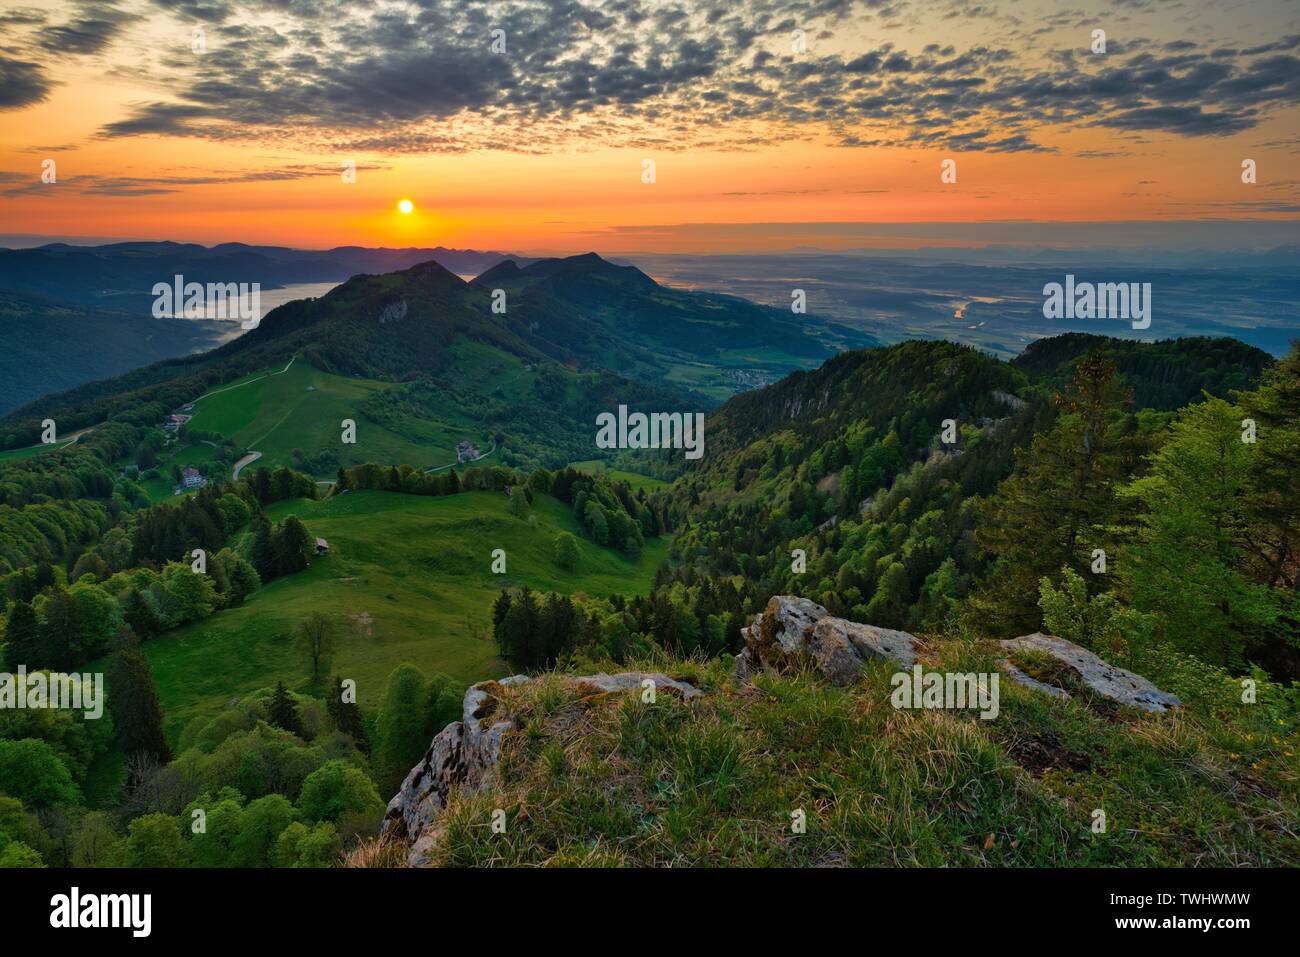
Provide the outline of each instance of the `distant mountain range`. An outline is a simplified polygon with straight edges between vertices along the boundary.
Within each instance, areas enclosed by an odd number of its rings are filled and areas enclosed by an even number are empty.
[[[477,275],[505,258],[505,253],[435,248],[375,249],[351,246],[319,251],[230,243],[213,246],[171,242],[128,242],[96,246],[77,246],[60,243],[25,249],[0,249],[0,289],[149,314],[154,282],[168,282],[179,272],[188,282],[257,282],[267,289],[289,284],[342,281],[359,274],[381,274],[408,268],[418,263],[432,261],[459,275]]]

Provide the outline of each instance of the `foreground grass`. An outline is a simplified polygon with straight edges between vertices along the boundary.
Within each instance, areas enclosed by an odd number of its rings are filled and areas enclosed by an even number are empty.
[[[645,670],[664,670],[709,692],[687,704],[662,691],[653,705],[632,694],[584,698],[551,675],[503,692],[502,709],[520,716],[520,729],[507,737],[496,791],[454,797],[442,822],[447,826],[435,862],[442,865],[735,866],[1223,866],[1300,864],[1300,788],[1293,754],[1300,741],[1293,722],[1282,728],[1258,714],[1230,723],[1191,712],[1162,716],[1106,713],[1081,700],[1060,701],[1004,682],[1000,717],[988,722],[960,712],[895,710],[889,702],[891,668],[882,665],[849,690],[836,689],[807,674],[759,678],[752,687],[733,687],[725,662],[640,662]],[[505,809],[508,823],[504,834],[489,827],[493,808]],[[1094,811],[1106,812],[1105,833],[1093,833]],[[792,814],[806,814],[806,833],[793,833]],[[968,648],[939,649],[939,657],[970,657]]]
[[[555,499],[540,495],[524,520],[508,514],[508,499],[501,493],[477,492],[445,497],[420,497],[382,492],[358,492],[323,500],[279,503],[268,511],[276,521],[292,513],[302,519],[311,535],[328,539],[333,550],[301,573],[273,581],[239,606],[152,640],[143,646],[160,691],[168,736],[172,741],[195,716],[214,716],[232,700],[282,680],[293,689],[319,696],[304,658],[290,637],[295,625],[313,611],[324,612],[335,624],[339,639],[331,672],[357,680],[358,704],[372,714],[380,701],[388,674],[400,663],[412,662],[429,675],[440,672],[466,684],[508,673],[491,639],[490,606],[502,587],[527,584],[535,589],[598,595],[647,593],[655,568],[667,551],[667,540],[651,540],[638,560],[584,541],[569,509]],[[553,557],[553,538],[563,530],[578,536],[581,559],[573,573],[557,567]],[[507,551],[507,575],[494,575],[489,569],[494,548]]]

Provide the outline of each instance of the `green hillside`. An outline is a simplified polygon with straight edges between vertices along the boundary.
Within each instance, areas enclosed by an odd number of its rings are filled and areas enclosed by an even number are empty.
[[[422,447],[368,419],[357,410],[371,394],[391,388],[393,384],[325,373],[298,359],[286,370],[254,373],[196,401],[191,427],[233,438],[237,447],[262,452],[261,466],[294,465],[295,449],[310,457],[326,449],[338,449],[340,464],[352,465],[364,461],[400,461],[428,467],[454,458],[455,442],[444,437],[434,446]],[[358,423],[356,445],[349,448],[340,444],[341,421],[351,418]],[[313,470],[320,474],[331,473],[333,468]]]
[[[510,516],[505,495],[479,491],[444,497],[421,497],[379,492],[354,492],[321,501],[280,502],[268,510],[274,520],[296,513],[313,536],[328,539],[332,553],[314,560],[308,570],[270,583],[241,605],[153,640],[144,646],[160,692],[168,736],[174,738],[193,717],[219,713],[232,700],[282,680],[293,689],[307,689],[310,673],[287,635],[308,612],[322,611],[337,623],[341,642],[332,672],[357,680],[359,706],[373,713],[387,676],[397,664],[412,662],[428,674],[441,672],[465,683],[499,676],[505,668],[491,639],[490,605],[502,587],[519,585],[595,595],[645,593],[669,545],[665,539],[650,539],[636,561],[585,540],[569,508],[547,496],[538,495],[525,520]],[[574,533],[582,557],[573,573],[556,566],[551,542],[561,530]],[[507,552],[507,575],[493,575],[489,569],[494,548]]]
[[[557,327],[515,302],[506,315],[493,310],[490,291],[467,283],[431,261],[396,274],[357,276],[318,299],[292,301],[270,312],[258,327],[212,352],[162,362],[25,405],[0,420],[0,449],[22,449],[39,441],[41,420],[53,416],[64,433],[114,420],[149,429],[179,407],[203,397],[196,427],[255,445],[265,440],[268,463],[289,462],[318,476],[330,475],[339,467],[367,461],[404,461],[427,468],[449,464],[457,442],[471,438],[485,451],[497,431],[506,439],[500,458],[506,465],[555,467],[592,454],[594,415],[623,403],[657,408],[706,407],[706,399],[644,375],[625,376],[619,368],[580,353],[591,335],[612,336],[579,314]],[[344,417],[358,422],[357,446],[342,447],[337,438]],[[629,370],[642,370],[658,362],[646,348],[638,348]],[[316,379],[300,363],[323,374]]]

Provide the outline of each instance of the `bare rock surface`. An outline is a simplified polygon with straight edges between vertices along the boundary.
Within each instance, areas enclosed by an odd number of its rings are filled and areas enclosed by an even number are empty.
[[[889,660],[907,669],[914,665],[920,641],[912,634],[854,622],[833,616],[823,607],[807,599],[791,596],[774,596],[750,626],[741,631],[747,644],[736,660],[735,680],[744,681],[763,668],[778,668],[788,659],[806,655],[821,674],[834,684],[842,686],[853,682],[866,662],[875,659]]]
[[[1076,673],[1080,681],[1098,696],[1123,705],[1151,712],[1162,713],[1182,706],[1179,698],[1158,688],[1144,677],[1111,664],[1088,650],[1060,637],[1038,633],[1002,641],[1001,646],[1010,651],[1034,651],[1048,654]],[[1052,693],[1064,693],[1063,689],[1055,688],[1027,675],[1020,669],[1009,663],[1008,672],[1012,679],[1022,684]]]
[[[517,675],[494,681],[481,682],[468,688],[463,701],[462,720],[450,724],[434,738],[421,761],[407,774],[398,793],[389,802],[380,835],[410,841],[409,866],[427,866],[440,834],[439,819],[454,791],[482,792],[494,782],[504,736],[516,727],[515,717],[501,711],[500,690],[532,679],[525,675]],[[698,688],[660,673],[628,672],[564,677],[565,682],[574,685],[583,696],[640,690],[646,678],[654,682],[656,694],[667,691],[687,701],[703,693]]]

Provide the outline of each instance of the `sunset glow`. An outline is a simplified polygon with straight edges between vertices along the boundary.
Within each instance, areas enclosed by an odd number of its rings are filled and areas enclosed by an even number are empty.
[[[1212,7],[1191,18],[1168,18],[1130,4],[1091,3],[1086,14],[1060,15],[1052,2],[1025,2],[1003,13],[959,4],[851,4],[853,15],[837,18],[791,6],[797,29],[763,3],[723,4],[714,18],[702,4],[679,22],[658,3],[658,48],[625,16],[550,12],[547,4],[509,4],[506,52],[489,48],[490,5],[419,11],[405,4],[324,4],[290,15],[233,2],[206,9],[197,21],[136,0],[93,18],[71,3],[51,3],[3,23],[5,92],[0,115],[0,212],[8,234],[276,243],[301,246],[427,244],[534,251],[691,249],[689,225],[1233,219],[1294,219],[1299,210],[1297,7],[1282,0],[1253,4],[1250,18]],[[438,217],[423,217],[403,200],[397,216],[384,216],[399,183],[427,195]],[[371,40],[322,56],[305,43],[303,30],[329,46],[345,32]],[[736,237],[725,248],[778,247],[788,239]],[[1239,173],[1247,157],[1257,163],[1258,183],[1244,186]],[[944,159],[956,160],[956,183],[939,180]],[[871,245],[856,237],[820,241],[826,247]],[[1104,55],[1090,49],[1097,28],[1108,33]],[[657,166],[653,184],[641,179],[647,159]],[[48,160],[58,173],[56,182],[41,181]]]

